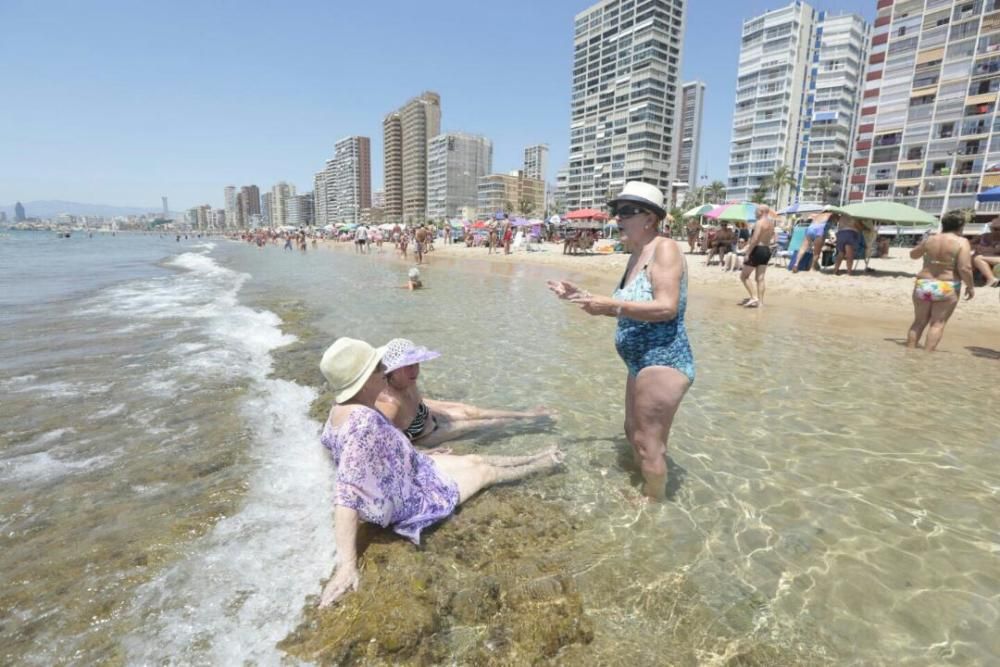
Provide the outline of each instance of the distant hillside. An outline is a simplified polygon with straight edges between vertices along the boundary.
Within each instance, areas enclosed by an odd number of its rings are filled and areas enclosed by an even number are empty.
[[[130,207],[93,204],[56,200],[22,202],[27,217],[50,218],[65,213],[73,215],[98,216],[108,217],[134,215],[160,212],[161,208],[156,206],[150,207]],[[13,219],[15,203],[8,205],[0,206],[0,210],[6,213],[9,219]]]

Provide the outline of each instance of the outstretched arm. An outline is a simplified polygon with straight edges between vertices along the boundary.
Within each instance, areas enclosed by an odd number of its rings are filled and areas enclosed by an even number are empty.
[[[335,537],[337,553],[337,567],[335,572],[324,588],[320,598],[319,607],[325,607],[335,602],[343,595],[352,590],[357,590],[359,583],[359,573],[357,567],[357,559],[356,540],[359,523],[359,517],[356,510],[341,506],[337,506],[334,513],[335,529]]]
[[[921,241],[917,246],[911,249],[909,254],[912,259],[918,259],[922,257],[926,252],[926,248],[925,241]]]

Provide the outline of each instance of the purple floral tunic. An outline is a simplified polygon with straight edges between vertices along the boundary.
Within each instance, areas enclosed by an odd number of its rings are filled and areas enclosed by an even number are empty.
[[[334,428],[328,419],[321,436],[321,442],[331,453],[337,469],[334,504],[355,509],[363,520],[385,527],[390,526],[394,531],[418,544],[423,529],[447,517],[454,511],[459,499],[457,483],[441,475],[429,457],[415,450],[408,439],[378,411],[365,407],[357,407],[339,427]]]

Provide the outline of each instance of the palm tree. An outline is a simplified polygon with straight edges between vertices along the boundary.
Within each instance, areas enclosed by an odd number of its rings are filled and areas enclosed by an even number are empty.
[[[834,185],[831,179],[827,174],[811,180],[808,187],[818,195],[819,203],[824,204],[829,203],[828,199],[834,188]]]
[[[534,202],[530,198],[526,197],[522,197],[518,204],[519,213],[523,216],[527,216],[531,214],[534,210]]]
[[[775,205],[780,206],[783,201],[782,195],[786,187],[793,187],[797,185],[797,180],[790,168],[784,165],[779,165],[771,175],[765,179],[765,183],[769,189],[773,189],[775,193]]]
[[[750,201],[759,204],[766,204],[770,190],[770,189],[766,180],[758,185],[751,196]]]
[[[707,189],[708,198],[711,199],[713,203],[720,203],[725,199],[726,193],[726,187],[723,182],[716,180],[711,183]]]

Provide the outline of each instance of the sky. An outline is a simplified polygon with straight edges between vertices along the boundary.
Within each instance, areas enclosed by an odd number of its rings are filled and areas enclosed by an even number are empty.
[[[382,117],[426,89],[440,93],[442,102],[442,130],[483,134],[494,142],[494,172],[520,168],[525,145],[549,143],[549,180],[568,160],[573,17],[593,3],[582,0],[512,0],[483,2],[463,0],[345,1],[172,0],[168,2],[45,0],[0,0],[0,204],[49,199],[160,209],[160,196],[168,196],[172,211],[207,203],[221,208],[224,185],[258,184],[263,191],[282,179],[306,193],[339,139],[353,134],[372,137],[372,187],[379,190],[382,180]],[[707,82],[700,171],[711,179],[725,180],[742,20],[788,4],[782,0],[689,0],[682,65],[683,79]],[[824,0],[811,3],[819,9],[874,18],[876,0]]]

